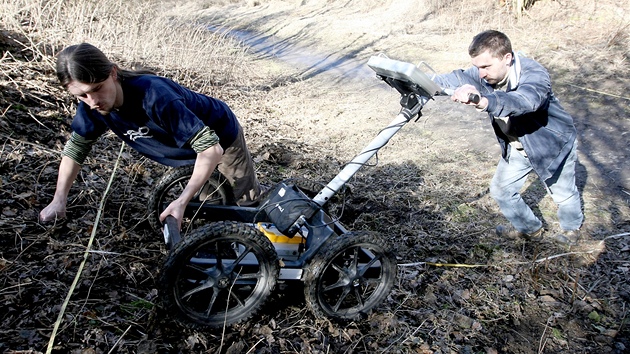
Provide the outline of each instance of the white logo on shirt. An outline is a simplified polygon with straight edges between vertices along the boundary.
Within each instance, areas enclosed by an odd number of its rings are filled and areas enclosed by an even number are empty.
[[[138,131],[131,130],[127,130],[127,131],[124,135],[130,136],[129,137],[131,141],[135,141],[140,138],[151,138],[154,136],[148,135],[150,131],[148,127],[144,126],[139,128]]]

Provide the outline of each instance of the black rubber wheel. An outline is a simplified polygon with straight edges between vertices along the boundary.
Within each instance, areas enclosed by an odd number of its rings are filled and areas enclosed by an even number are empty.
[[[148,201],[149,223],[154,230],[158,231],[162,229],[162,224],[159,220],[160,213],[167,207],[169,203],[179,197],[190,179],[194,166],[191,165],[170,170],[159,179],[152,191]],[[234,204],[233,192],[231,186],[223,176],[216,170],[191,201],[199,203],[224,205],[229,204]],[[189,219],[185,219],[182,223],[182,228],[183,232],[188,231],[195,228],[200,221],[196,221]]]
[[[252,316],[264,303],[276,284],[279,271],[276,251],[271,242],[259,231],[249,224],[230,222],[221,222],[205,225],[195,230],[175,246],[163,266],[160,278],[160,290],[163,310],[187,327],[220,327],[233,324]]]
[[[325,316],[332,319],[341,321],[359,319],[366,316],[371,310],[387,297],[393,285],[397,271],[396,258],[385,240],[366,232],[356,232],[332,237],[327,240],[313,260],[306,268],[305,285],[305,299],[312,312],[317,316]]]

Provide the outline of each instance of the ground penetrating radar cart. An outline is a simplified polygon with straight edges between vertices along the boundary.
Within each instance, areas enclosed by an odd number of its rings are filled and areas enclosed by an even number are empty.
[[[401,94],[401,111],[339,174],[316,194],[310,194],[294,184],[285,181],[274,186],[257,207],[241,207],[235,205],[229,184],[216,172],[187,206],[183,229],[194,227],[185,237],[181,237],[174,217],[167,217],[163,230],[169,253],[160,274],[160,290],[163,306],[170,315],[186,324],[205,327],[220,327],[238,322],[254,314],[264,303],[279,281],[303,281],[306,304],[314,314],[337,320],[352,320],[362,317],[384,300],[392,288],[397,272],[396,258],[386,238],[364,231],[349,231],[327,212],[326,205],[359,169],[364,165],[409,121],[420,116],[422,107],[442,90],[418,66],[380,56],[372,56],[367,64],[378,77]],[[175,170],[161,178],[149,199],[152,226],[161,228],[158,216],[183,190],[193,171],[191,167]]]

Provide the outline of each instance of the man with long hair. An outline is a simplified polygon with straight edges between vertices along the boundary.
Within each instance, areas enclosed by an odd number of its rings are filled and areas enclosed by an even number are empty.
[[[252,205],[260,195],[260,188],[249,151],[246,146],[241,126],[230,108],[222,101],[190,90],[169,79],[144,71],[125,70],[110,61],[101,50],[87,43],[68,47],[59,53],[56,67],[58,79],[65,88],[80,101],[71,125],[73,131],[63,150],[55,193],[52,202],[40,212],[40,220],[45,222],[66,216],[66,208],[68,193],[96,139],[110,129],[122,140],[141,154],[159,163],[174,167],[194,164],[193,173],[181,195],[168,206],[159,217],[162,222],[168,215],[173,215],[181,225],[185,207],[217,167],[233,186],[235,198],[240,205]]]
[[[583,218],[581,202],[575,179],[575,167],[577,160],[577,134],[572,118],[563,108],[552,92],[550,76],[545,68],[534,60],[513,53],[510,39],[503,33],[492,29],[475,35],[469,47],[469,53],[473,66],[465,70],[456,70],[450,73],[437,76],[434,80],[444,88],[455,89],[452,100],[476,107],[480,111],[487,112],[503,153],[490,186],[490,193],[497,202],[502,213],[509,221],[510,225],[499,225],[496,230],[499,236],[518,236],[531,240],[541,240],[544,231],[543,224],[521,197],[520,192],[529,173],[535,171],[558,207],[558,218],[561,229],[552,237],[560,243],[571,245],[577,243]],[[479,102],[472,102],[469,97],[480,96]]]

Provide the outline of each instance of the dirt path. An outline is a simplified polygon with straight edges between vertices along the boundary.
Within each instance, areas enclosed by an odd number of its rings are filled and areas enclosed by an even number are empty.
[[[323,51],[296,43],[292,43],[288,40],[250,30],[228,29],[224,27],[211,27],[213,31],[235,38],[242,42],[263,66],[285,66],[307,84],[315,87],[314,92],[328,90],[335,92],[343,92],[344,102],[338,101],[333,104],[351,106],[353,111],[359,116],[367,114],[376,115],[381,114],[383,119],[394,116],[399,106],[397,93],[387,85],[376,78],[374,71],[368,67],[366,58],[340,52]],[[447,97],[435,97],[436,101],[429,103],[423,113],[428,118],[423,121],[423,130],[439,135],[438,139],[450,140],[448,136],[463,136],[455,142],[458,148],[471,148],[489,152],[498,152],[498,146],[493,138],[492,131],[483,114],[477,114],[472,109],[450,102]],[[357,129],[362,130],[362,123],[349,128],[353,135]],[[331,122],[331,130],[339,130],[338,123]],[[386,55],[374,51],[372,55]]]

